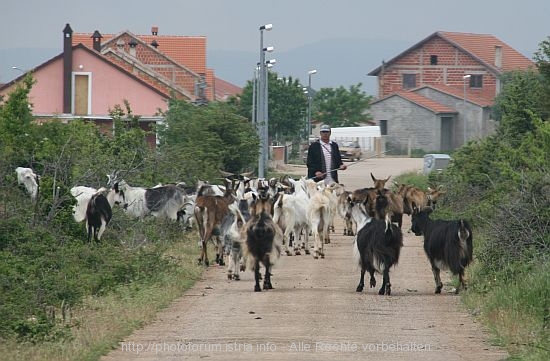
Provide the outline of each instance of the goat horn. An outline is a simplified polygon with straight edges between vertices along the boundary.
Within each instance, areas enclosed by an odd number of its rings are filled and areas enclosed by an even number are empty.
[[[240,175],[248,177],[252,176],[254,173],[254,171],[250,171],[250,172],[241,173]]]
[[[218,170],[222,176],[227,177],[235,176],[234,175],[234,173],[227,172],[220,169],[218,169]]]

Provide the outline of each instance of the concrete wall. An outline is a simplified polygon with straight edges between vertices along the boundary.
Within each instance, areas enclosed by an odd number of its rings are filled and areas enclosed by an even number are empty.
[[[416,149],[422,149],[426,151],[436,151],[440,150],[441,135],[441,122],[439,117],[431,111],[416,105],[398,96],[392,96],[383,101],[371,105],[370,113],[375,121],[387,120],[387,128],[388,134],[384,136],[386,146],[386,150],[395,149],[399,149],[405,153],[409,148]]]
[[[466,140],[479,139],[495,133],[497,123],[491,117],[491,109],[488,107],[484,108],[468,101],[468,93],[465,98],[458,98],[455,96],[444,93],[432,88],[423,88],[416,91],[419,94],[436,101],[451,108],[456,109],[459,113],[458,118],[455,123],[454,135],[455,133],[454,144],[456,148],[464,144],[464,119],[466,119]]]

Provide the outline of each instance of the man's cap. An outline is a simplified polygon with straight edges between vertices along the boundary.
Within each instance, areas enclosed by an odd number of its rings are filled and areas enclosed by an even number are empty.
[[[320,128],[320,132],[329,132],[331,131],[331,127],[330,126],[325,124],[326,125],[322,125]]]

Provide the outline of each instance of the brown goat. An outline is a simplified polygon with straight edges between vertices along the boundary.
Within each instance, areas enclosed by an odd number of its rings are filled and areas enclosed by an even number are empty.
[[[378,219],[385,219],[387,215],[387,217],[393,222],[397,223],[400,229],[402,226],[402,218],[404,211],[404,202],[403,197],[399,194],[385,188],[385,185],[391,176],[389,176],[385,179],[377,179],[371,172],[371,177],[374,183],[374,187],[377,191],[379,195],[387,198],[387,205],[384,209],[386,214],[383,215],[377,214],[379,212],[374,212],[374,217]]]
[[[368,188],[362,188],[352,191],[348,198],[350,202],[357,203],[364,203],[365,209],[370,217],[375,217],[375,202],[377,193],[376,188],[370,187]]]
[[[385,185],[387,182],[391,177],[391,175],[389,176],[385,179],[377,179],[371,172],[370,174],[374,184],[373,188],[374,188],[378,190],[383,190],[385,187]]]
[[[429,187],[428,186],[428,190],[426,194],[427,196],[428,202],[428,206],[432,208],[433,209],[437,208],[436,207],[437,202],[441,199],[446,192],[439,187],[437,189],[433,189]]]
[[[425,192],[414,186],[410,185],[400,184],[396,184],[398,188],[397,193],[399,195],[403,198],[403,214],[411,215],[415,206],[421,209],[427,206],[428,200]]]
[[[202,248],[199,260],[199,264],[204,264],[208,267],[209,263],[207,252],[207,242],[214,234],[217,238],[216,246],[217,250],[216,261],[219,265],[223,265],[223,243],[220,239],[221,232],[220,227],[225,216],[230,212],[229,208],[231,204],[236,204],[236,200],[234,186],[234,182],[225,179],[225,184],[226,188],[223,196],[207,194],[209,185],[205,185],[201,187],[198,192],[195,203],[195,217],[197,221],[200,239],[200,243]]]

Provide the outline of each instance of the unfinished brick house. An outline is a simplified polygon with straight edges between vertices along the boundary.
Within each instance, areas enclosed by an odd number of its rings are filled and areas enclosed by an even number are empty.
[[[386,149],[399,153],[404,153],[413,149],[421,149],[427,152],[447,152],[459,147],[468,141],[486,136],[494,132],[496,124],[492,117],[491,109],[501,88],[500,77],[503,73],[514,70],[524,70],[535,66],[533,62],[523,55],[492,35],[450,32],[436,32],[370,72],[368,75],[378,77],[378,98],[371,103],[370,113],[375,123],[380,126]]]

